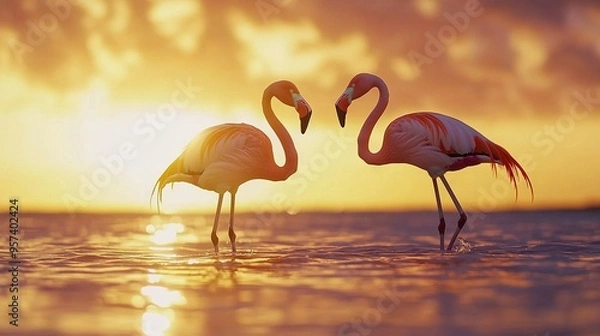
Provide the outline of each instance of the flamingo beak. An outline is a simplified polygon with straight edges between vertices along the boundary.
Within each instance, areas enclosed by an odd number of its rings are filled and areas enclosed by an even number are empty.
[[[303,117],[300,118],[301,128],[301,133],[304,134],[307,129],[312,113],[312,112],[310,109],[307,114]]]
[[[301,127],[301,133],[304,134],[307,128],[312,114],[312,110],[310,106],[302,96],[298,93],[292,92],[292,98],[294,103],[294,107],[298,113],[300,117]]]
[[[343,128],[345,126],[346,116],[347,112],[343,110],[336,104],[336,110],[338,118],[340,125]]]
[[[335,105],[338,118],[341,127],[343,128],[345,125],[347,110],[351,103],[353,98],[354,88],[353,84],[346,89],[336,102]]]

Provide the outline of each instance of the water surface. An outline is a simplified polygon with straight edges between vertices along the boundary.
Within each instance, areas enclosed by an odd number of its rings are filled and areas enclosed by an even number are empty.
[[[2,335],[336,335],[356,336],[377,335],[600,335],[600,212],[588,211],[494,213],[466,226],[457,252],[442,255],[438,250],[436,213],[321,213],[290,215],[264,215],[246,214],[237,216],[238,254],[230,254],[226,231],[227,215],[222,216],[220,256],[214,256],[209,237],[212,220],[210,216],[82,215],[21,215],[19,282],[19,328],[8,325],[9,317],[5,312],[0,329]],[[1,251],[3,283],[10,283],[7,246]],[[10,302],[6,285],[1,297],[3,308]],[[448,217],[450,234],[454,229],[454,217]]]

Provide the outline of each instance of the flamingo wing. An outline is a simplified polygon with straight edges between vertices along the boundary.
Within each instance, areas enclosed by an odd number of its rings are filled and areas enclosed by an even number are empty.
[[[507,150],[491,141],[477,131],[460,120],[441,114],[433,112],[415,112],[403,116],[395,120],[386,131],[391,137],[396,136],[395,143],[403,142],[409,145],[399,145],[406,148],[411,147],[415,151],[414,155],[426,156],[435,161],[446,163],[441,173],[451,170],[455,170],[485,162],[492,163],[492,169],[496,172],[496,163],[504,166],[509,179],[517,190],[516,180],[519,175],[524,179],[529,189],[533,192],[532,184],[527,174],[520,164],[513,158]],[[428,170],[428,167],[420,167]]]
[[[429,144],[435,147],[441,152],[450,156],[457,155],[471,155],[475,153],[475,139],[478,137],[485,138],[481,134],[469,126],[454,118],[433,112],[415,112],[403,116],[399,118],[394,122],[401,131],[408,133],[418,138],[424,139]]]
[[[208,190],[221,191],[237,188],[240,184],[251,179],[262,178],[270,164],[274,164],[274,160],[271,141],[265,134],[256,127],[246,124],[239,124],[227,123],[205,129],[189,142],[181,154],[169,166],[157,180],[152,195],[157,191],[157,201],[160,202],[162,198],[162,190],[168,183],[187,182]]]
[[[255,172],[265,165],[265,160],[274,161],[271,141],[262,131],[252,125],[228,123],[211,127],[198,134],[186,147],[181,155],[183,172],[200,175],[208,169],[213,169],[217,167],[227,170],[231,173],[238,172]]]

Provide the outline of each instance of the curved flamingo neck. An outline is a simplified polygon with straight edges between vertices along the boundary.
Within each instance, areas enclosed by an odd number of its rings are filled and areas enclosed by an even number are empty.
[[[283,125],[275,115],[272,109],[271,102],[272,98],[276,96],[274,94],[271,90],[267,90],[263,96],[262,102],[263,112],[267,121],[282,144],[285,156],[285,163],[281,167],[275,164],[269,168],[269,173],[266,178],[275,181],[284,180],[296,172],[298,164],[298,155],[291,137],[289,133]]]
[[[360,131],[358,138],[358,155],[366,162],[370,164],[381,164],[385,163],[385,159],[381,149],[376,153],[371,152],[369,148],[369,140],[375,125],[385,110],[389,101],[389,92],[385,83],[379,78],[374,78],[374,82],[372,87],[377,87],[379,92],[379,97],[378,102],[365,121]]]

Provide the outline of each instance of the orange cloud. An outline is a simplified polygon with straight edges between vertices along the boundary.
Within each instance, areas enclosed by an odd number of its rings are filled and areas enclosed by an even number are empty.
[[[148,18],[160,36],[166,38],[180,50],[188,53],[197,49],[200,38],[205,29],[205,19],[201,2],[190,0],[164,0],[154,2],[151,7],[148,14]]]
[[[239,61],[245,65],[246,73],[251,77],[280,77],[309,78],[324,87],[330,87],[339,80],[339,76],[342,71],[348,76],[361,71],[373,71],[376,65],[376,60],[369,50],[369,46],[364,36],[360,34],[354,34],[335,40],[327,39],[314,24],[306,20],[299,23],[286,23],[279,21],[268,26],[252,23],[245,15],[234,11],[229,18],[235,37],[242,45],[242,50],[239,54]]]

